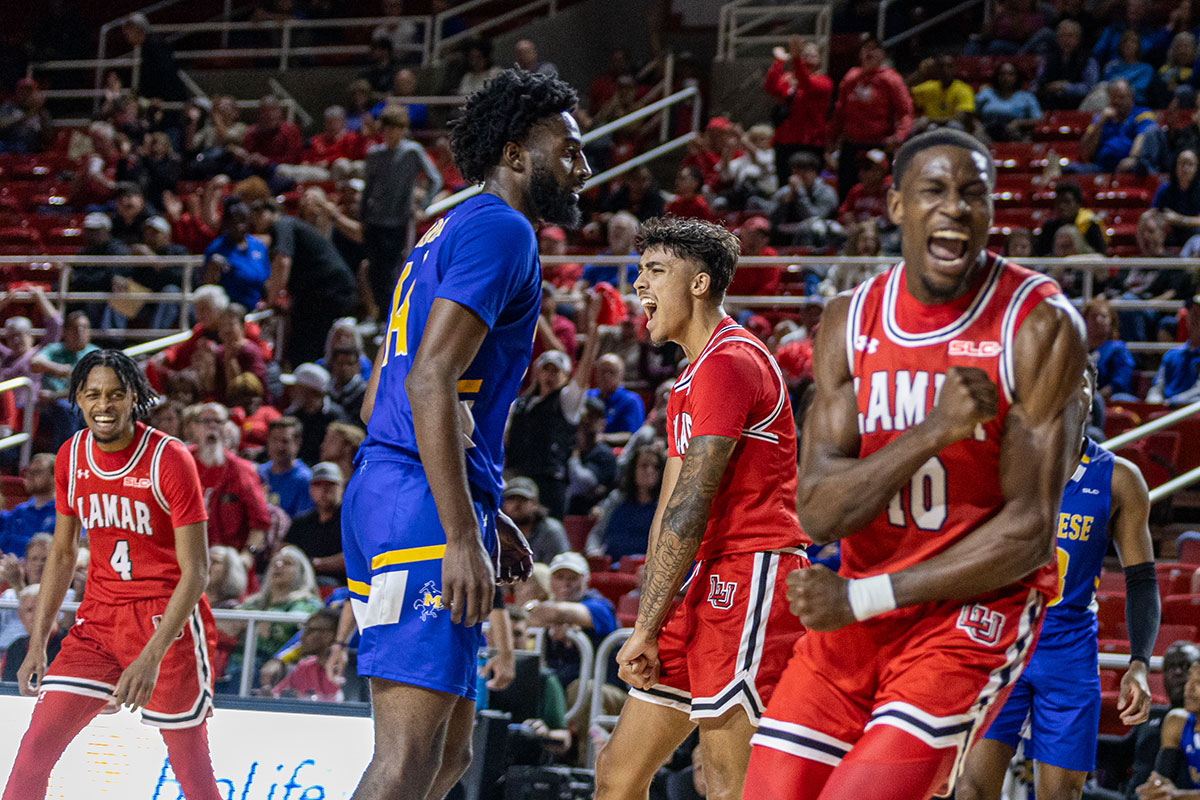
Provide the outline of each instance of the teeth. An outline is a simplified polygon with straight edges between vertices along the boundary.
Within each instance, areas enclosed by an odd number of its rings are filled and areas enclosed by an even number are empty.
[[[945,238],[954,239],[962,241],[968,241],[969,238],[966,234],[955,231],[939,231],[934,233],[932,238]]]

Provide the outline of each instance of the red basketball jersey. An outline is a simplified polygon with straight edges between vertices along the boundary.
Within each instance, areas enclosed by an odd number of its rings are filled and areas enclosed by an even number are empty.
[[[876,520],[841,542],[842,573],[851,578],[898,570],[933,557],[994,516],[1001,509],[1000,450],[1006,416],[1013,401],[1013,352],[1016,333],[1034,307],[1043,302],[1071,308],[1052,279],[986,252],[984,258],[984,277],[978,289],[948,304],[924,307],[905,288],[903,262],[859,286],[852,294],[846,329],[846,350],[857,397],[861,458],[873,454],[922,421],[934,406],[949,366],[980,367],[999,388],[999,415],[986,425],[976,427],[975,435],[951,445],[925,463]],[[1051,595],[1056,587],[1056,568],[1051,563],[1020,582]]]
[[[669,456],[684,457],[692,437],[715,435],[738,439],[715,497],[697,559],[706,560],[729,554],[803,547],[811,542],[801,530],[795,510],[796,474],[796,437],[790,401],[780,369],[764,344],[729,317],[720,323],[702,352],[683,372],[673,387],[667,406]]]
[[[182,442],[158,430],[137,422],[132,443],[121,452],[102,452],[86,429],[76,434],[61,447],[56,460],[56,507],[60,513],[78,518],[87,537],[91,554],[83,604],[117,605],[135,600],[170,596],[180,579],[174,528],[208,519],[194,461]]]

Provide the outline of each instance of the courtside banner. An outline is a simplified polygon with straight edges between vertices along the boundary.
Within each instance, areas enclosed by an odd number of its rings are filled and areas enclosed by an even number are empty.
[[[209,722],[209,738],[218,786],[223,800],[340,800],[350,797],[372,754],[372,720],[368,717],[217,708]],[[166,759],[166,750],[158,730],[142,724],[136,715],[124,710],[98,717],[77,736],[58,763],[51,777],[47,798],[66,800],[185,800]],[[21,739],[29,723],[35,699],[0,694],[0,776],[8,777]]]

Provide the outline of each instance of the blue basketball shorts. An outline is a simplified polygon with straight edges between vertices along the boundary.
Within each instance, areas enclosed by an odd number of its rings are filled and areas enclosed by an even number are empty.
[[[410,461],[362,460],[349,483],[342,505],[342,536],[350,598],[361,637],[357,660],[359,674],[432,689],[474,700],[476,694],[477,654],[484,643],[482,625],[451,624],[450,611],[442,602],[442,560],[447,542],[422,465]],[[496,552],[496,510],[474,504],[484,546],[491,554]]]
[[[1101,697],[1096,643],[1094,637],[1076,637],[1076,642],[1061,644],[1040,640],[1028,666],[1015,684],[1007,701],[985,734],[985,738],[1001,742],[1016,748],[1023,734],[1027,736],[1026,756],[1042,763],[1073,771],[1090,772],[1094,770],[1101,708]]]

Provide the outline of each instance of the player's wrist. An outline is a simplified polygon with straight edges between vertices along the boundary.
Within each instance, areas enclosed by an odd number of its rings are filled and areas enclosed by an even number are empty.
[[[887,573],[868,577],[848,580],[847,593],[851,611],[856,620],[861,621],[892,611],[897,608],[891,576]]]

